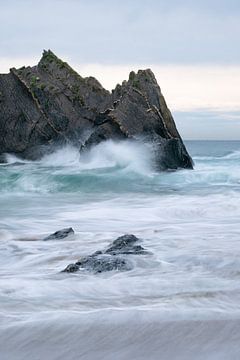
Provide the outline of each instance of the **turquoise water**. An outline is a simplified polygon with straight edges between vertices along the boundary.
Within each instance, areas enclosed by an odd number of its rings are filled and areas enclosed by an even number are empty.
[[[23,359],[29,346],[27,338],[34,332],[35,326],[44,330],[50,325],[53,333],[57,323],[71,327],[77,318],[81,319],[83,328],[90,321],[97,326],[103,321],[121,323],[122,319],[143,319],[146,313],[148,319],[153,317],[159,321],[207,321],[240,319],[240,226],[240,142],[188,141],[186,145],[195,162],[195,170],[182,170],[174,172],[158,173],[153,171],[151,147],[129,143],[107,142],[96,147],[88,154],[80,157],[78,150],[70,147],[62,149],[38,162],[24,162],[13,156],[8,155],[8,163],[0,166],[0,277],[1,331],[8,330],[8,336],[14,337],[21,327],[23,335],[12,340],[18,350],[26,345],[23,357],[6,351],[6,359]],[[126,233],[132,233],[141,238],[144,245],[152,254],[138,258],[131,257],[135,269],[129,272],[102,274],[98,276],[80,273],[72,275],[58,273],[68,264],[75,261],[81,256],[103,248],[118,236]],[[67,240],[47,242],[40,240],[46,235],[59,229],[72,226],[77,234]],[[66,332],[65,328],[58,331],[60,338]],[[69,350],[69,360],[76,355]],[[88,346],[94,345],[88,340]],[[30,359],[41,359],[37,356]]]

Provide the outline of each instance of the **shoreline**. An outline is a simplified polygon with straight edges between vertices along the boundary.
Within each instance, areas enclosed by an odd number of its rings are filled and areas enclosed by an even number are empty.
[[[127,315],[123,317],[120,311],[85,313],[72,313],[52,319],[47,318],[36,321],[26,321],[17,325],[12,325],[4,329],[0,329],[0,338],[1,360],[18,360],[29,359],[34,360],[47,359],[56,360],[66,359],[71,360],[75,359],[94,360],[102,359],[106,360],[115,359],[121,360],[130,359],[174,360],[187,359],[201,360],[205,359],[230,360],[239,359],[240,319],[202,320],[183,320],[159,321],[154,310],[142,312],[127,311]]]

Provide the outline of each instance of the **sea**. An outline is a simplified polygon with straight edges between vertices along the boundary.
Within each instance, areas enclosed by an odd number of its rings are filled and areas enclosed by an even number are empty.
[[[185,170],[157,172],[153,165],[153,153],[150,146],[136,143],[107,141],[96,146],[88,153],[80,154],[77,148],[68,146],[61,148],[37,161],[25,161],[12,155],[7,155],[7,163],[0,165],[0,360],[6,360],[101,360],[236,360],[240,360],[240,141],[185,141],[186,146],[194,161],[194,170]],[[98,274],[82,271],[73,274],[60,272],[70,263],[76,262],[80,257],[108,247],[115,238],[125,234],[133,234],[141,240],[141,244],[149,253],[145,255],[127,255],[134,268],[130,271],[113,271]],[[43,241],[46,236],[65,227],[73,227],[75,234],[61,240]]]

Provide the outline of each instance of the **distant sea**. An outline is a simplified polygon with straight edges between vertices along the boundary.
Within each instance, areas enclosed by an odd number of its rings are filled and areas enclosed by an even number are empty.
[[[195,169],[158,173],[153,170],[151,149],[142,145],[108,141],[97,146],[81,158],[77,149],[69,147],[59,150],[37,162],[23,161],[8,154],[8,163],[0,165],[0,360],[115,359],[193,360],[206,359],[240,360],[240,141],[185,141],[186,145],[195,162]],[[60,273],[68,264],[74,262],[82,256],[104,248],[119,236],[127,233],[134,234],[142,239],[142,245],[149,251],[149,255],[130,257],[135,269],[128,272],[112,272],[95,275],[83,272],[72,274]],[[45,242],[41,239],[53,232],[71,225],[77,234],[68,239]]]

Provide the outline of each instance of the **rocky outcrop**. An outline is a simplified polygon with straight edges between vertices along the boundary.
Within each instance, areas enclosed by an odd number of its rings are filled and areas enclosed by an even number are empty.
[[[143,255],[150,254],[140,245],[136,245],[140,240],[136,236],[132,235],[123,235],[115,240],[106,250],[102,251],[97,251],[91,255],[83,257],[76,262],[77,263],[69,264],[62,272],[72,273],[77,271],[82,270],[89,272],[98,273],[117,270],[120,271],[128,271],[132,269],[133,265],[131,261],[125,257],[128,255]]]
[[[70,143],[76,145],[85,150],[98,143],[108,139],[131,139],[138,141],[150,142],[153,146],[157,168],[162,169],[192,168],[192,161],[176,128],[174,121],[151,69],[137,71],[138,73],[131,72],[128,80],[117,86],[111,93],[104,89],[98,81],[92,77],[83,78],[78,74],[65,62],[61,60],[49,50],[44,52],[39,64],[33,67],[12,68],[9,74],[0,75],[0,159],[4,153],[13,153],[28,159],[37,159],[57,146]]]

